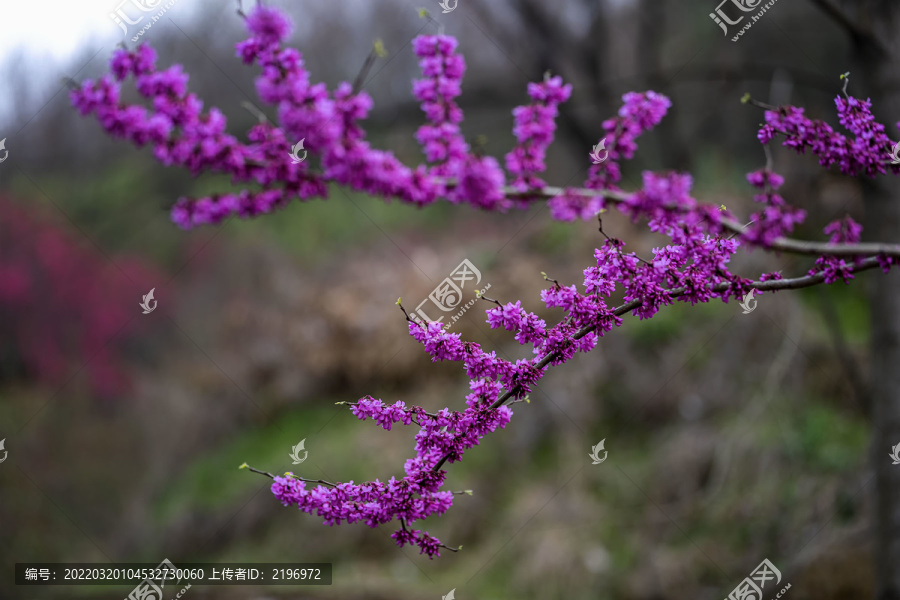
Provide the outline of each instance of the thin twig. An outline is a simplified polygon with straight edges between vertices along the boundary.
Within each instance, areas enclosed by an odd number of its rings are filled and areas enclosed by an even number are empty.
[[[544,279],[544,280],[549,281],[555,284],[556,286],[561,287],[558,281],[558,280],[549,277],[545,272],[541,272],[541,274]]]
[[[256,117],[260,123],[267,123],[268,119],[266,115],[257,107],[252,103],[248,101],[241,102],[241,106]]]
[[[266,476],[270,478],[270,479],[274,479],[275,475],[272,474],[267,472],[256,469],[244,463],[240,468],[245,468],[255,473],[261,474]]]
[[[366,77],[370,71],[376,60],[381,54],[380,47],[383,51],[383,47],[378,39],[373,45],[373,48],[367,56],[363,65],[352,85],[353,94],[358,94],[364,82]]]
[[[478,294],[478,299],[482,299],[496,304],[497,306],[501,306],[502,308],[502,304],[498,301],[499,300],[493,299],[482,294]]]
[[[332,487],[336,487],[336,484],[320,479],[308,479],[291,474],[292,478],[308,483],[316,483]],[[239,467],[242,469],[247,469],[255,473],[269,477],[271,479],[275,479],[275,475],[268,472],[259,470],[250,466],[246,462]]]
[[[745,102],[752,105],[766,110],[775,111],[779,110],[779,107],[753,99],[752,97],[746,97]]]
[[[407,320],[408,321],[412,322],[415,320],[411,318],[409,314],[403,306],[401,302],[401,298],[398,298],[397,302],[396,303],[404,314]]]

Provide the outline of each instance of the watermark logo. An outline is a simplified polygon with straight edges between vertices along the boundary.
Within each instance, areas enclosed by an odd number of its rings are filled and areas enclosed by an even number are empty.
[[[174,564],[165,558],[156,568],[151,570],[151,577],[145,579],[134,588],[125,600],[164,600],[164,596],[163,589],[167,581],[174,581],[179,573]],[[180,599],[185,592],[192,586],[188,583],[181,591],[170,597],[176,599]],[[182,580],[179,576],[175,584],[176,586]]]
[[[454,600],[455,596],[455,588],[453,588],[449,593],[443,596],[442,595],[442,600]]]
[[[729,36],[729,26],[739,25],[746,17],[740,13],[746,13],[759,10],[756,15],[750,15],[750,20],[746,22],[730,41],[735,42],[773,6],[777,0],[770,0],[766,3],[762,4],[763,0],[722,0],[714,12],[709,15],[712,20],[722,29],[725,36]],[[738,17],[734,19],[730,18],[723,8],[723,5],[736,7],[737,11],[732,8],[728,9],[732,17]]]
[[[900,154],[900,141],[893,147],[891,154],[889,155],[891,159],[891,164],[900,164],[900,156],[897,155]]]
[[[157,306],[158,302],[154,300],[154,295],[155,287],[150,292],[142,297],[142,303],[139,303],[139,306],[144,310],[143,314],[148,314],[152,312]],[[152,300],[152,306],[149,304]]]
[[[726,25],[736,25],[744,19],[744,15],[733,21],[726,15],[721,6],[731,1],[737,8],[744,12],[748,12],[755,9],[759,5],[762,0],[723,0],[717,7],[714,13],[709,13],[712,20],[722,28],[724,35],[728,36],[728,29]]]
[[[131,41],[135,42],[175,4],[178,0],[170,0],[160,8],[163,0],[122,0],[117,6],[114,12],[109,13],[110,18],[122,29],[125,37],[129,36],[129,26],[137,26],[144,22],[145,17],[151,18],[131,37]],[[126,10],[124,5],[131,5],[130,9]],[[155,12],[155,15],[141,14]]]
[[[298,164],[304,161],[307,156],[307,152],[304,148],[305,137],[296,144],[292,147],[292,151],[290,155],[291,159],[294,164]],[[303,150],[303,155],[301,158],[299,155],[300,150]]]
[[[608,153],[605,146],[606,142],[606,138],[603,138],[598,144],[593,147],[593,151],[589,155],[594,165],[595,164],[599,164],[605,161],[608,157]],[[601,159],[600,152],[602,149],[604,153]]]
[[[593,465],[600,464],[607,459],[608,451],[605,450],[604,446],[605,442],[605,438],[600,442],[592,447],[592,452],[588,455],[593,461]],[[599,451],[604,451],[604,455],[601,459],[599,456]]]
[[[780,572],[767,558],[761,564],[730,593],[726,600],[761,600],[763,597],[763,590],[770,580],[775,580],[773,585],[777,586],[781,582],[782,576]],[[780,598],[792,586],[789,582],[774,598]]]
[[[482,274],[468,259],[464,259],[451,273],[449,277],[445,278],[416,308],[410,317],[419,323],[442,322],[446,314],[437,319],[432,318],[423,310],[423,305],[430,300],[437,308],[444,312],[450,312],[458,308],[462,301],[463,290],[467,288],[467,283],[473,281],[472,285],[476,290],[482,279]],[[450,321],[445,325],[445,329],[449,329],[477,300],[473,299],[468,302],[454,315],[450,315]],[[481,294],[490,289],[491,285],[487,284],[480,292]]]
[[[892,447],[892,454],[889,454],[893,460],[893,465],[900,464],[900,443]],[[2,449],[2,442],[0,442],[0,449]]]
[[[743,302],[739,304],[743,310],[743,314],[748,314],[754,310],[757,306],[757,302],[753,296],[755,289],[751,289],[749,293],[743,298]],[[752,307],[750,304],[752,301]]]
[[[308,451],[305,450],[305,437],[301,442],[296,445],[292,447],[292,453],[288,455],[293,460],[293,464],[299,464],[305,461],[308,455]],[[302,450],[303,456],[301,459],[299,455]]]
[[[451,12],[456,8],[458,4],[458,0],[453,0],[452,6],[449,5],[449,0],[443,0],[438,4],[443,10],[443,14]]]
[[[3,451],[3,455],[0,459],[0,463],[4,462],[7,458],[9,452],[5,450],[5,438],[2,440],[0,440],[0,451]]]
[[[110,18],[122,29],[125,36],[128,36],[128,27],[125,25],[137,25],[145,18],[141,15],[137,20],[132,20],[129,14],[122,7],[129,2],[139,10],[144,12],[148,12],[156,7],[150,7],[147,3],[140,0],[122,0],[116,8],[115,12],[109,13]]]
[[[5,146],[6,138],[3,138],[0,142],[0,150],[3,150],[4,153],[2,158],[0,158],[0,163],[4,162],[8,157],[9,152],[5,149]]]

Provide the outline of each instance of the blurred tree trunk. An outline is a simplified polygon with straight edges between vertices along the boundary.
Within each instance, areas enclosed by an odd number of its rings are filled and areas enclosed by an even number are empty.
[[[900,600],[900,467],[894,466],[888,456],[892,446],[900,442],[900,273],[895,269],[888,273],[871,278],[870,301],[872,369],[869,389],[873,430],[871,453],[876,482],[875,491],[876,512],[874,521],[876,573],[876,600]],[[886,124],[890,138],[898,137],[895,125],[900,117],[900,90],[897,83],[900,78],[900,46],[896,41],[900,32],[900,11],[895,0],[857,0],[843,4],[844,14],[856,25],[846,25],[854,42],[854,68],[863,78],[851,78],[850,90],[855,96],[871,97],[875,114],[879,121]],[[866,189],[866,229],[868,239],[897,243],[900,236],[900,178],[888,176],[879,178]]]
[[[900,468],[893,465],[889,457],[891,447],[900,442],[900,273],[895,269],[887,274],[880,274],[873,278],[870,294],[871,343],[872,361],[870,392],[871,412],[873,425],[872,455],[876,480],[875,550],[877,577],[877,600],[900,600]],[[869,233],[869,239],[897,242],[900,229],[900,188],[896,177],[889,177],[870,187],[866,200],[866,229]],[[873,101],[876,107],[895,105],[900,98],[895,92],[888,92],[885,88],[886,64],[877,66],[873,63]],[[895,73],[900,66],[895,62],[892,66]],[[894,102],[885,102],[891,95]]]
[[[870,301],[872,369],[869,390],[873,434],[871,453],[875,477],[874,553],[876,564],[876,600],[900,600],[900,469],[887,458],[891,447],[900,442],[900,273],[896,270],[871,278]],[[856,97],[871,97],[876,118],[887,125],[889,137],[897,138],[895,125],[900,117],[900,9],[896,0],[813,0],[814,4],[845,30],[853,42],[853,70],[850,87]],[[868,240],[900,242],[900,179],[889,176],[879,178],[866,187],[866,206],[865,230]]]

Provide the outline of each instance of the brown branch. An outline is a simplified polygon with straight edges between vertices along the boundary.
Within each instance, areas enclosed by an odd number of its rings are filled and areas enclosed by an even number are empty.
[[[799,289],[823,283],[825,279],[823,272],[818,274],[790,279],[772,280],[751,283],[747,287],[763,291],[772,291],[786,289]],[[848,268],[847,271],[855,273],[878,267],[880,263],[878,257],[870,257]],[[638,307],[643,303],[643,299],[635,299],[613,310],[612,315],[620,316]],[[521,385],[517,385],[508,390],[489,407],[494,410],[503,404],[521,390]],[[545,368],[553,361],[561,357],[560,352],[554,351],[546,356],[533,368],[539,371]],[[572,336],[573,340],[580,339],[595,330],[596,326],[585,326]],[[716,292],[724,291],[735,285],[730,282],[724,282],[710,286],[710,290]],[[678,288],[668,292],[671,298],[679,297],[687,292],[687,288]],[[450,456],[446,453],[431,470],[437,472]]]
[[[765,249],[795,254],[819,256],[825,255],[851,257],[882,255],[900,258],[900,244],[863,243],[853,244],[835,244],[780,237]],[[589,198],[600,197],[613,204],[625,203],[635,192],[578,188],[564,188],[552,186],[546,186],[540,189],[519,191],[509,185],[503,188],[505,197],[529,201],[541,201],[567,193],[573,195],[578,195]],[[736,234],[742,234],[747,226],[732,219],[723,218],[720,222],[723,228]],[[435,178],[451,190],[457,183],[451,178]],[[664,204],[663,208],[672,209],[677,207]],[[309,175],[319,176],[318,172]],[[408,314],[407,320],[413,320]]]
[[[292,475],[292,478],[300,480],[307,483],[315,483],[325,485],[329,487],[337,487],[337,484],[333,483],[320,479],[308,479],[296,476],[297,475]]]
[[[820,256],[824,255],[845,257],[883,255],[895,257],[900,257],[900,245],[896,244],[865,243],[851,244],[834,244],[823,242],[807,241],[781,237],[774,241],[768,249],[796,254]],[[622,203],[632,196],[631,192],[607,190],[598,190],[579,188],[571,188],[567,193],[589,197],[603,197],[606,201],[616,204]],[[525,199],[542,199],[557,196],[563,192],[563,188],[547,186],[539,190],[531,190],[524,192],[519,192],[510,187],[503,188],[507,196]],[[740,235],[746,227],[734,219],[724,219],[720,222],[724,228]]]

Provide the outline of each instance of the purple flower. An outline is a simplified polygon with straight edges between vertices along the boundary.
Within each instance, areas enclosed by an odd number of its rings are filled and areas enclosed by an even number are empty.
[[[747,181],[752,185],[760,189],[765,189],[769,187],[773,189],[778,189],[784,184],[784,178],[778,174],[768,169],[761,169],[747,174]]]
[[[413,48],[420,61],[420,66],[426,78],[413,82],[413,94],[422,104],[422,109],[430,123],[420,127],[416,134],[416,138],[422,146],[428,161],[437,164],[432,170],[435,175],[447,176],[452,170],[454,165],[465,160],[468,152],[468,147],[463,138],[459,125],[463,119],[463,113],[454,100],[461,94],[461,84],[465,69],[465,61],[461,55],[454,54],[457,44],[456,39],[446,36],[419,36],[413,40]]]
[[[671,106],[671,102],[667,97],[652,91],[641,93],[629,92],[623,96],[623,104],[617,118],[608,120],[603,123],[605,146],[608,153],[607,159],[590,167],[589,175],[584,187],[594,189],[615,189],[621,178],[619,162],[633,158],[637,146],[635,142],[637,137],[659,124]]]
[[[834,256],[819,256],[816,261],[815,265],[808,273],[812,275],[822,272],[826,283],[833,283],[840,279],[846,284],[854,277],[850,269],[863,257],[851,257],[847,259]],[[854,244],[860,242],[863,227],[848,216],[832,222],[824,228],[824,233],[830,236],[830,244]]]
[[[246,22],[248,29],[261,46],[274,46],[280,43],[290,35],[292,27],[289,18],[280,11],[274,8],[270,8],[257,4],[247,17]]]
[[[508,303],[507,305],[486,311],[487,317],[487,323],[493,328],[503,328],[507,330],[516,332],[516,340],[521,344],[531,343],[538,344],[545,334],[546,323],[534,314],[524,311],[521,306],[521,301],[515,303]]]
[[[527,106],[519,106],[513,110],[515,124],[513,132],[518,142],[517,146],[506,155],[506,168],[515,176],[511,186],[520,191],[542,188],[546,184],[536,175],[546,170],[545,158],[547,149],[552,142],[556,128],[555,119],[558,113],[558,105],[567,100],[571,94],[571,85],[562,85],[562,77],[547,78],[543,83],[529,83],[528,88],[529,96],[536,102]]]
[[[562,221],[573,221],[577,219],[588,220],[592,219],[604,208],[605,204],[601,196],[588,196],[577,193],[567,187],[562,194],[553,196],[548,203],[551,215],[554,219]]]
[[[489,210],[496,209],[503,210],[512,205],[503,192],[504,182],[504,174],[496,159],[490,156],[482,157],[469,156],[456,168],[455,173],[458,180],[457,184],[448,195],[448,199],[453,202],[467,203]]]
[[[783,146],[790,147],[802,154],[808,149],[818,156],[820,165],[827,167],[837,164],[842,172],[849,175],[865,175],[871,177],[886,172],[886,159],[893,144],[885,133],[885,127],[876,121],[871,111],[871,100],[861,101],[857,98],[836,96],[835,103],[840,123],[856,137],[851,139],[837,132],[827,123],[806,117],[802,108],[787,106],[774,111],[766,111],[765,116],[766,123],[757,136],[763,144],[767,143],[778,134],[784,135]],[[893,173],[900,173],[900,166],[892,165]]]

